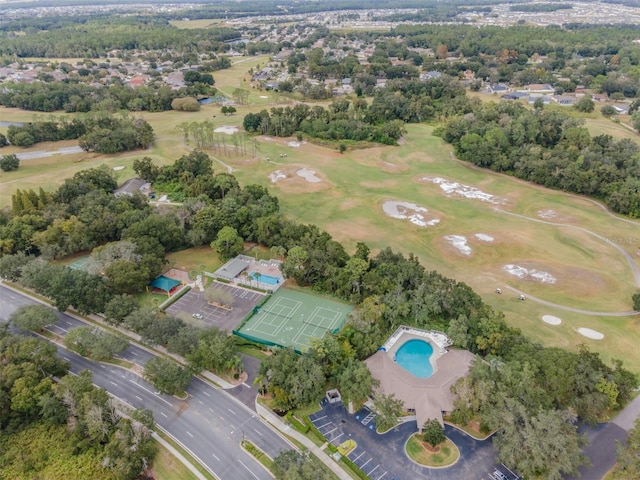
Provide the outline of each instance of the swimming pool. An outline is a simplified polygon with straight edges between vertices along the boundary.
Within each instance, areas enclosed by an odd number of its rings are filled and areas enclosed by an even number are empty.
[[[415,376],[419,378],[427,378],[433,375],[433,369],[430,360],[433,350],[431,344],[423,340],[417,339],[411,339],[403,344],[396,352],[395,357],[396,363]]]
[[[249,278],[255,281],[266,284],[271,285],[276,285],[280,283],[280,278],[271,276],[270,275],[262,274],[256,271],[252,271],[249,275]]]

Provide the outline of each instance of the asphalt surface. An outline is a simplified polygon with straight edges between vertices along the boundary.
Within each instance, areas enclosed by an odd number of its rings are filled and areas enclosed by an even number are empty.
[[[151,410],[158,426],[168,432],[208,469],[220,479],[256,480],[269,480],[273,477],[251,456],[242,450],[240,443],[243,438],[248,439],[272,458],[293,447],[262,421],[254,412],[228,394],[195,377],[187,390],[189,397],[184,401],[156,392],[153,386],[131,371],[113,365],[97,363],[59,347],[59,356],[71,362],[71,372],[77,373],[85,369],[92,371],[94,383],[136,408],[145,408]],[[6,321],[13,310],[22,305],[36,304],[34,300],[0,285],[0,318]],[[120,356],[141,366],[154,355],[142,348],[131,344]],[[85,325],[82,321],[59,311],[59,321],[50,329],[62,335],[75,326]]]
[[[409,437],[417,431],[416,421],[403,423],[395,429],[383,434],[376,433],[375,416],[365,408],[352,415],[348,413],[342,404],[330,405],[325,399],[321,404],[322,410],[310,416],[315,426],[336,446],[349,439],[355,440],[358,446],[347,456],[373,480],[410,480],[417,479],[440,480],[463,479],[467,480],[488,479],[490,473],[496,470],[495,458],[496,454],[490,439],[478,442],[459,430],[446,425],[445,433],[456,445],[460,451],[460,460],[450,467],[435,469],[421,466],[411,461],[405,454],[404,446]]]
[[[596,428],[584,430],[584,433],[588,436],[590,443],[583,451],[590,459],[593,466],[580,468],[580,477],[566,477],[572,480],[601,480],[616,462],[617,441],[625,445],[629,430],[634,427],[635,420],[640,414],[640,396],[638,396],[623,409],[612,421],[605,424],[600,424]]]

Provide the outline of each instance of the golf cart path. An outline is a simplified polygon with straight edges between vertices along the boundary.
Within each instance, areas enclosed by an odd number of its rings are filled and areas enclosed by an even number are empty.
[[[625,257],[632,271],[636,285],[640,288],[640,270],[636,264],[632,256],[623,249],[605,237],[589,230],[583,227],[569,224],[565,224],[538,219],[515,213],[506,211],[496,207],[495,210],[501,213],[534,222],[558,227],[578,230],[586,233],[604,242],[612,247]]]
[[[584,310],[554,303],[538,298],[515,288],[507,285],[506,288],[518,294],[526,296],[527,299],[543,305],[567,311],[590,316],[600,316],[623,317],[640,315],[640,311],[614,312],[600,312]]]

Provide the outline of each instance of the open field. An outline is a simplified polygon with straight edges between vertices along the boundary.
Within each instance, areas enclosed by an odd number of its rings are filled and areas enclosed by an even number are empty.
[[[196,480],[196,476],[182,463],[175,457],[164,447],[160,445],[158,453],[154,460],[151,469],[156,480]]]
[[[340,154],[336,150],[286,138],[258,137],[261,146],[255,158],[226,155],[219,159],[232,167],[241,184],[255,183],[267,186],[280,200],[282,212],[302,222],[316,224],[353,251],[357,242],[364,241],[375,251],[388,245],[398,251],[415,253],[427,268],[470,284],[488,303],[505,312],[507,321],[541,343],[572,348],[584,342],[607,358],[618,357],[640,374],[640,318],[586,315],[528,301],[518,301],[516,293],[505,288],[510,286],[541,299],[567,307],[598,312],[623,312],[631,309],[630,297],[638,289],[629,262],[639,268],[640,223],[609,214],[591,200],[550,190],[454,160],[451,155],[451,147],[432,135],[433,126],[409,124],[403,144],[397,147],[377,147]],[[151,123],[158,138],[152,149],[113,156],[79,154],[24,161],[16,172],[0,173],[0,206],[8,205],[15,188],[52,189],[78,170],[102,164],[127,167],[118,173],[120,182],[134,175],[131,166],[133,159],[147,155],[160,165],[167,164],[191,150],[175,127],[182,122],[212,120],[216,126],[241,126],[245,114],[269,107],[271,92],[251,91],[249,107],[239,107],[237,115],[221,116],[219,105],[204,105],[200,112],[143,113],[143,117]],[[247,69],[266,62],[265,56],[239,60],[231,69],[215,72],[216,86],[229,93],[239,85],[248,85]],[[618,138],[639,138],[624,127],[600,116],[599,110],[590,115],[586,123],[592,134],[610,134]],[[0,108],[0,117],[7,120],[31,121],[34,113]],[[605,334],[604,340],[590,340],[575,331],[583,326]],[[391,218],[386,212],[390,201],[401,202],[396,213],[406,219]],[[562,319],[561,325],[551,327],[540,319],[545,313]],[[426,222],[439,220],[424,228],[409,221],[418,215]],[[455,182],[461,183],[457,193],[442,188]],[[45,143],[25,150],[51,149]],[[225,167],[212,158],[216,172]],[[313,172],[312,176],[299,176],[301,170]],[[503,288],[503,295],[493,293],[497,287]],[[280,178],[275,182],[270,179],[278,171]]]

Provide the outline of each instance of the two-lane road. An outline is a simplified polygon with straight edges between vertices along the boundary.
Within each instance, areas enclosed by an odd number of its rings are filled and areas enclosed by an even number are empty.
[[[184,401],[155,392],[154,387],[132,372],[116,366],[94,362],[59,347],[59,355],[72,363],[71,371],[75,373],[88,368],[93,374],[94,383],[136,408],[145,408],[152,411],[157,424],[180,442],[204,465],[220,479],[247,480],[269,480],[273,477],[251,456],[240,447],[241,440],[245,437],[273,458],[281,452],[293,448],[290,444],[258,418],[255,413],[226,393],[195,377],[188,388],[189,398]],[[12,311],[20,306],[36,303],[32,299],[0,285],[0,319],[6,321]],[[141,365],[154,356],[150,352],[132,344],[119,356]],[[87,324],[65,313],[59,313],[59,320],[51,329],[63,335],[71,328]]]

